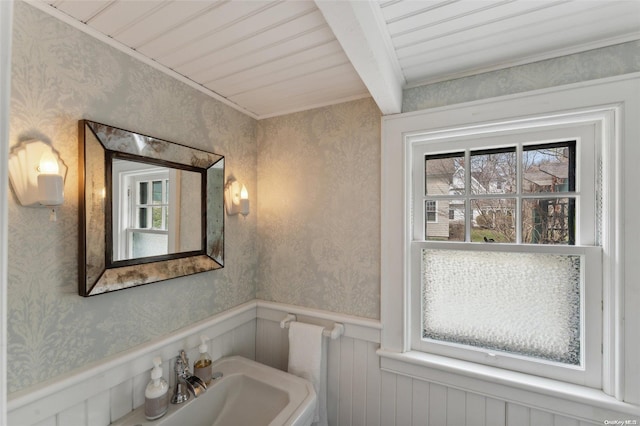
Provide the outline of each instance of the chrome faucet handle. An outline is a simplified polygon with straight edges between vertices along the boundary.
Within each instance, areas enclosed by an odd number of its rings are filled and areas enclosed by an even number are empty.
[[[179,356],[175,359],[174,369],[175,373],[180,377],[184,376],[185,372],[185,369],[186,365],[183,358]]]
[[[176,357],[174,366],[175,378],[175,386],[172,398],[171,403],[175,404],[179,404],[187,401],[190,397],[189,392],[189,387],[184,378],[187,377],[185,370],[185,363],[181,352],[180,356]]]
[[[187,377],[191,375],[190,373],[189,364],[189,360],[184,350],[180,350],[178,359],[179,358],[180,359],[184,366],[183,370],[183,374]]]

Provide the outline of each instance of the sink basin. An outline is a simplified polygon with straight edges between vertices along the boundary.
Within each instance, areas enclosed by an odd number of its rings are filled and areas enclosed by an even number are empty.
[[[170,404],[168,412],[162,418],[152,421],[145,420],[143,406],[111,424],[117,426],[233,426],[241,425],[252,426],[302,426],[311,424],[315,407],[316,395],[312,385],[304,379],[239,356],[222,358],[213,364],[213,371],[223,373],[222,377],[212,382],[205,393],[197,398],[191,397],[188,402],[178,405]]]

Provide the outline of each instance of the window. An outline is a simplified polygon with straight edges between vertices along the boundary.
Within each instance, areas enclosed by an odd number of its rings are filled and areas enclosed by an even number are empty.
[[[131,207],[130,217],[135,218],[134,222],[126,230],[126,248],[127,258],[139,258],[165,254],[169,252],[169,211],[170,207],[169,198],[169,172],[167,170],[150,175],[146,173],[129,176],[130,199],[135,201],[130,203]]]
[[[473,133],[434,140],[419,134],[409,137],[413,167],[410,171],[412,202],[409,221],[413,238],[409,243],[411,287],[411,349],[438,354],[598,386],[600,382],[600,339],[597,326],[586,335],[587,315],[597,316],[595,323],[601,323],[600,311],[587,312],[587,304],[598,305],[602,286],[599,269],[598,214],[593,189],[599,186],[594,167],[598,162],[593,134],[583,125],[568,128],[549,126],[504,134],[497,129],[490,135]],[[436,206],[448,213],[440,215]]]
[[[636,184],[640,170],[632,164],[637,155],[640,123],[632,118],[640,114],[640,101],[636,96],[639,78],[634,75],[472,102],[382,118],[381,243],[381,364],[382,370],[453,383],[460,389],[497,395],[504,399],[572,415],[597,405],[616,411],[616,401],[640,403],[640,382],[624,380],[639,369],[640,341],[635,331],[640,327],[640,295],[636,289],[638,271],[636,235],[640,224],[634,220]],[[445,319],[467,313],[462,309],[476,300],[451,276],[460,275],[463,267],[483,278],[493,271],[487,265],[497,262],[509,262],[495,270],[516,273],[525,257],[537,257],[536,262],[547,259],[546,269],[535,269],[531,275],[567,277],[561,281],[569,284],[579,274],[579,309],[564,314],[565,320],[573,317],[581,322],[572,338],[557,341],[580,343],[580,362],[566,351],[553,350],[556,355],[546,355],[534,344],[519,353],[472,344],[422,338],[422,305],[423,263],[436,278],[444,258],[457,272],[444,274],[452,281],[444,284],[445,291],[457,285],[459,299],[443,306],[454,306]],[[470,170],[471,152],[515,148],[517,164],[523,169],[525,157],[538,155],[536,147],[575,142],[575,169],[565,160],[556,160],[575,172],[575,176],[554,174],[556,180],[524,179],[516,174],[516,194],[511,196],[509,179],[501,180],[501,184],[483,194],[465,190],[462,170],[452,173],[448,191],[438,196],[425,192],[426,156],[461,154],[459,164]],[[466,204],[469,199],[514,198],[515,242],[471,241],[472,207]],[[448,241],[427,238],[423,199],[437,200],[440,209],[440,198],[460,201],[448,213],[459,220],[464,233],[450,233]],[[476,304],[491,314],[492,302],[519,293],[494,285],[482,294],[495,297]],[[533,321],[543,327],[546,322],[538,322],[539,311],[518,316],[519,326]],[[565,286],[562,297],[551,297],[552,302],[574,300],[578,297]],[[576,411],[562,408],[558,398],[580,403]],[[427,282],[430,297],[442,297],[435,283]],[[570,156],[572,147],[557,147],[555,155]],[[558,382],[569,382],[597,389],[582,390],[579,386],[566,386]],[[533,209],[530,202],[548,199],[552,200]],[[525,289],[548,281],[535,278]],[[459,336],[460,328],[455,324],[449,336]],[[520,298],[540,299],[537,291]],[[427,331],[432,334],[449,330],[433,327]],[[526,320],[533,313],[536,321]],[[574,178],[575,189],[568,188]],[[518,284],[527,280],[513,278]]]
[[[427,223],[431,222],[432,223],[436,223],[437,221],[437,201],[431,200],[426,200],[425,203],[425,218]]]

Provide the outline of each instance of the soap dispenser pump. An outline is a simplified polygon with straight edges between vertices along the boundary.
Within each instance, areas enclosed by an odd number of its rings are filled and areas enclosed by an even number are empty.
[[[199,349],[200,354],[198,359],[194,363],[194,375],[199,378],[207,385],[209,385],[212,379],[212,361],[211,357],[208,353],[208,347],[206,343],[206,336],[200,336],[201,342]]]
[[[145,403],[144,407],[145,417],[148,420],[154,420],[160,418],[167,412],[169,401],[168,383],[163,379],[161,366],[162,360],[160,357],[155,357],[153,360],[154,367],[151,371],[151,380],[145,390]]]

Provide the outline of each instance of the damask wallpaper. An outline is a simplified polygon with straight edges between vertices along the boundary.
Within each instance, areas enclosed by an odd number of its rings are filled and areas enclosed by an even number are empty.
[[[57,210],[57,222],[50,222],[48,209],[23,208],[13,196],[9,201],[8,342],[8,390],[14,392],[168,333],[254,298],[256,273],[256,216],[226,218],[226,265],[224,269],[84,299],[77,294],[78,222],[78,176],[77,123],[82,117],[225,155],[227,171],[246,184],[251,194],[256,192],[256,121],[22,2],[15,3],[14,17],[10,143],[13,147],[22,140],[40,136],[51,141],[69,168],[65,184],[65,203]]]
[[[630,73],[640,71],[640,41],[634,41],[607,47],[505,69],[403,90],[403,112],[408,112],[505,95],[540,89]]]
[[[259,257],[257,297],[263,299],[379,319],[380,291],[380,134],[381,113],[371,98],[260,121],[258,125],[258,196],[260,203],[258,236]]]

